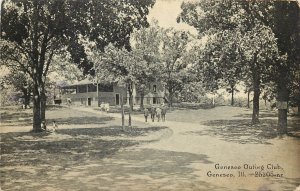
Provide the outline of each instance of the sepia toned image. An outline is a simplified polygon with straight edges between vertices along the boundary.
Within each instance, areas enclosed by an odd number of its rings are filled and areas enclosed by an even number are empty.
[[[1,0],[0,77],[0,190],[10,191],[154,191],[300,191],[300,1],[152,0]]]

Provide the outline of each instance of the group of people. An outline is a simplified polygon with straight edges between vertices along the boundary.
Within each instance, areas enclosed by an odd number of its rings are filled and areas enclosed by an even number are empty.
[[[160,120],[164,122],[165,121],[166,113],[166,107],[162,105],[161,107],[157,107],[151,106],[150,110],[147,108],[144,109],[144,112],[145,122],[147,122],[149,114],[150,114],[150,116],[153,123],[155,120],[155,118],[156,116],[158,123]]]
[[[48,129],[46,125],[46,122],[44,121],[42,121],[41,126],[42,130],[52,132],[54,132],[52,133],[56,132],[56,131],[58,127],[58,126],[55,120],[54,120],[52,124],[52,128]]]

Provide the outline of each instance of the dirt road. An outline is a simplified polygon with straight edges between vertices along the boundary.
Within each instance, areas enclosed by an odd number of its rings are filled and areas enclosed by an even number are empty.
[[[190,123],[187,119],[180,121],[170,120],[183,115],[176,112],[168,114],[169,121],[162,123],[155,122],[143,123],[143,116],[134,116],[134,126],[133,131],[122,132],[119,127],[120,121],[120,114],[107,114],[95,111],[90,108],[71,108],[66,115],[66,110],[50,112],[48,118],[60,121],[59,132],[40,136],[20,132],[10,133],[1,131],[1,186],[3,190],[206,190],[295,190],[300,182],[300,171],[298,162],[300,158],[300,140],[292,137],[277,138],[272,135],[272,127],[264,125],[264,120],[260,127],[251,127],[248,123],[248,110],[227,107],[206,111],[185,111],[191,119]],[[265,116],[267,120],[271,120],[271,116]]]
[[[124,154],[134,163],[140,164],[139,167],[143,169],[152,169],[148,173],[142,172],[143,176],[142,183],[146,178],[150,183],[146,187],[150,190],[164,189],[187,190],[294,190],[300,183],[300,169],[299,165],[300,157],[300,143],[299,139],[290,137],[278,138],[272,136],[272,122],[266,130],[263,124],[261,127],[252,127],[248,124],[251,111],[246,109],[226,107],[221,107],[210,110],[201,110],[198,118],[195,117],[195,111],[191,110],[187,111],[171,113],[168,117],[175,121],[159,122],[153,122],[157,126],[167,126],[173,133],[169,136],[164,136],[161,140],[141,145],[133,151],[131,150]],[[216,169],[216,165],[221,166],[229,166],[240,167],[240,169]],[[261,115],[266,121],[275,117],[261,111]],[[214,174],[231,174],[235,177],[213,177]],[[179,118],[183,116],[183,112],[189,112],[185,114],[190,117],[191,121]],[[134,116],[135,121],[144,121],[143,116]],[[232,121],[237,121],[244,126],[231,126]],[[136,179],[131,186],[140,185]],[[107,114],[111,116],[118,118],[119,114]],[[221,122],[214,126],[209,126],[214,122]],[[137,173],[131,176],[138,177],[141,175]],[[145,159],[153,162],[149,163],[145,163]],[[245,174],[239,177],[239,172]],[[181,120],[186,122],[179,122],[174,120]]]

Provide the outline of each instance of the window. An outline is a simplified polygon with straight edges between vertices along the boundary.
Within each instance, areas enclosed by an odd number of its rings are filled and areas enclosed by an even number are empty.
[[[87,86],[85,85],[79,85],[78,88],[78,93],[86,93],[87,91]]]
[[[157,104],[157,100],[154,96],[153,99],[153,104]]]
[[[89,84],[88,87],[88,92],[96,92],[97,90],[97,86],[93,84]]]
[[[156,92],[157,88],[156,90],[156,85],[153,85],[153,92]]]
[[[113,92],[113,85],[111,84],[100,84],[98,85],[99,89],[99,92]]]

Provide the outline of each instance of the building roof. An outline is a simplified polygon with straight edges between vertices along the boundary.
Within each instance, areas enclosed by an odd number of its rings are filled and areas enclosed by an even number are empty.
[[[78,81],[71,84],[66,84],[61,86],[63,87],[67,87],[79,85],[86,85],[95,83],[93,82],[92,81],[88,79],[83,79],[85,80]]]
[[[94,82],[88,79],[84,79],[84,80],[79,81],[72,84],[70,84],[70,86],[73,85],[82,85],[93,84]]]

